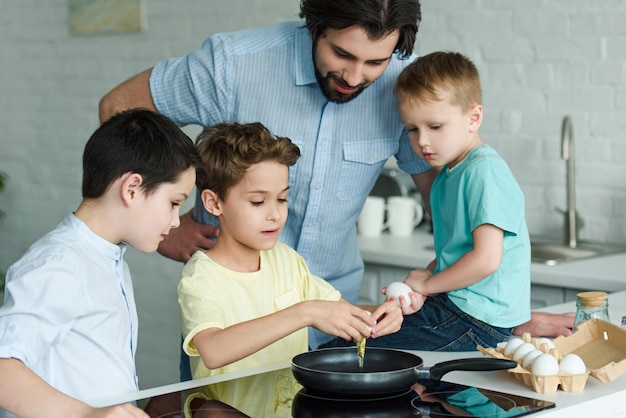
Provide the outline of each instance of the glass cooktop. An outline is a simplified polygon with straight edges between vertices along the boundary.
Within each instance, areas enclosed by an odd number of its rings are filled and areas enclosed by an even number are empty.
[[[299,385],[294,379],[290,368],[286,368],[172,393],[141,400],[137,402],[151,417],[167,418],[190,417],[196,418],[209,417],[293,417],[298,418],[311,417],[369,417],[453,417],[457,416],[490,418],[519,417],[529,415],[539,411],[555,407],[555,403],[537,399],[441,381],[427,380],[421,381],[400,393],[381,396],[351,396],[347,398],[333,394],[331,389],[326,393],[311,391]]]

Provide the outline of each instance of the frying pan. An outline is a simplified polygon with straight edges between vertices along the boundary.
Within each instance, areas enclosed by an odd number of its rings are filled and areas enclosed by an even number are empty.
[[[509,369],[517,366],[516,361],[484,357],[460,359],[438,363],[430,368],[421,367],[424,361],[418,356],[404,351],[381,348],[367,348],[362,371],[358,366],[358,355],[355,347],[340,347],[314,350],[297,355],[292,359],[291,370],[296,380],[307,389],[334,394],[357,395],[389,394],[405,391],[420,379],[440,380],[443,375],[453,370],[476,371],[487,371]]]

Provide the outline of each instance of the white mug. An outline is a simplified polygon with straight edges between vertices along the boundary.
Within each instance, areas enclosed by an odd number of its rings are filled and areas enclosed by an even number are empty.
[[[362,236],[371,237],[376,237],[381,235],[381,234],[388,226],[385,222],[385,218],[386,206],[384,197],[374,196],[368,196],[365,202],[357,222],[358,233]]]
[[[387,201],[387,214],[390,234],[394,236],[408,236],[412,235],[414,228],[419,225],[423,218],[423,208],[415,198],[402,196],[390,196]]]

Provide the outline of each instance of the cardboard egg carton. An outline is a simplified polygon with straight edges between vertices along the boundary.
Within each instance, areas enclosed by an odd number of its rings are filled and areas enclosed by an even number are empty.
[[[585,362],[587,373],[579,375],[568,375],[562,372],[556,375],[548,376],[538,376],[534,375],[520,364],[520,360],[517,367],[507,370],[517,379],[522,381],[538,393],[553,393],[560,387],[563,391],[570,392],[583,391],[589,375],[604,383],[614,380],[626,373],[626,330],[608,322],[598,319],[592,319],[580,325],[575,333],[567,337],[562,336],[554,339],[555,349],[550,350],[547,344],[538,345],[538,340],[525,333],[521,338],[526,342],[530,342],[543,352],[550,352],[560,361],[563,355],[572,353],[577,355]],[[497,358],[508,359],[504,354],[502,349],[485,348],[478,346],[479,350],[484,354]]]
[[[618,326],[599,319],[592,319],[581,324],[573,335],[566,337],[558,337],[553,340],[556,347],[564,354],[573,353],[582,358],[591,376],[603,383],[612,381],[626,373],[626,331]]]
[[[535,375],[521,365],[522,360],[518,360],[518,365],[514,368],[506,370],[518,380],[522,381],[525,385],[531,387],[535,392],[542,393],[555,393],[560,385],[562,391],[571,392],[578,392],[584,390],[589,373],[574,375],[567,374],[563,372],[553,375],[543,376]],[[484,354],[495,358],[506,359],[510,359],[501,350],[492,348],[485,348],[478,345],[478,349]],[[534,344],[537,348],[546,353],[550,353],[556,357],[562,356],[556,350],[547,348],[547,344],[538,345],[535,340],[524,334],[523,339]]]

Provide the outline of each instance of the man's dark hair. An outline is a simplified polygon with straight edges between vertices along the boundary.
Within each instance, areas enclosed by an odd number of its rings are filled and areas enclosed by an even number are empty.
[[[400,36],[394,52],[399,52],[402,58],[412,54],[421,16],[419,0],[301,0],[299,17],[305,18],[307,28],[315,40],[329,28],[339,30],[354,26],[361,26],[372,40],[378,40],[394,31],[399,30]]]

